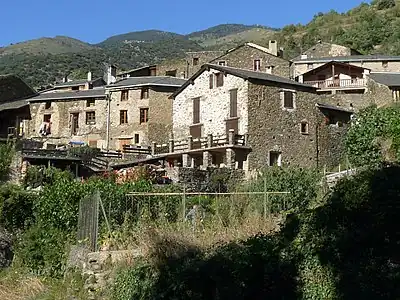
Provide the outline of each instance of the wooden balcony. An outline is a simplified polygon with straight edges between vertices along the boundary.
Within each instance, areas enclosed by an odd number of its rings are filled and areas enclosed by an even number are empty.
[[[358,78],[356,79],[343,79],[329,80],[309,81],[305,81],[304,84],[310,85],[319,89],[323,90],[344,89],[362,89],[366,88],[367,84],[367,80],[362,78]]]

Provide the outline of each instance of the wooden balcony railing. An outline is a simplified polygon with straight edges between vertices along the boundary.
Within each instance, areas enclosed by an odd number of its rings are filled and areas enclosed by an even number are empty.
[[[303,83],[309,85],[321,89],[332,89],[351,88],[366,87],[366,80],[362,78],[358,78],[360,79],[347,79],[327,80],[311,81],[307,81]]]

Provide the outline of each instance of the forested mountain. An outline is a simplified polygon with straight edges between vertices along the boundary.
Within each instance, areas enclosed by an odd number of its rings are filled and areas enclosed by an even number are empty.
[[[291,58],[308,48],[319,40],[341,44],[354,48],[365,54],[376,53],[400,55],[400,0],[375,0],[370,4],[364,3],[357,7],[341,14],[333,10],[327,13],[317,13],[307,25],[288,25],[279,30],[257,25],[223,24],[205,30],[184,35],[156,30],[134,32],[113,36],[98,44],[92,45],[67,37],[43,38],[11,45],[0,49],[0,74],[13,73],[19,75],[34,86],[49,83],[66,74],[70,74],[74,77],[83,75],[89,69],[93,70],[95,76],[101,75],[101,66],[103,62],[109,62],[116,63],[121,69],[126,69],[159,62],[166,59],[183,57],[186,51],[212,50],[219,49],[226,50],[246,41],[267,45],[270,39],[278,39],[279,46],[284,48],[286,57]]]

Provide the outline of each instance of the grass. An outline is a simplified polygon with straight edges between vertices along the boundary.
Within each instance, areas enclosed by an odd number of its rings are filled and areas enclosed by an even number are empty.
[[[33,299],[45,291],[45,286],[41,279],[34,277],[23,276],[17,272],[16,272],[11,269],[0,274],[0,300],[20,300]]]

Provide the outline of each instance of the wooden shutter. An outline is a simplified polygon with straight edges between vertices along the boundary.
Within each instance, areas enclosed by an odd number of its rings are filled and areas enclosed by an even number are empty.
[[[190,134],[194,139],[199,138],[201,138],[202,130],[202,125],[200,124],[196,125],[194,125],[190,126]]]
[[[224,77],[222,73],[217,73],[219,74],[216,74],[217,79],[216,82],[217,80],[216,85],[218,87],[222,87],[224,82]]]
[[[230,117],[237,117],[237,89],[232,89],[234,90],[230,90]]]
[[[200,123],[200,98],[194,98],[193,101],[193,124],[197,124]]]
[[[214,77],[213,73],[212,75],[211,73],[209,76],[209,88],[212,89],[213,89]]]
[[[236,119],[231,119],[233,120],[227,120],[226,123],[226,135],[228,136],[230,129],[233,129],[235,134],[238,134],[238,121],[240,120]]]
[[[292,108],[294,107],[293,102],[293,92],[289,91],[284,91],[284,107],[287,108]]]

